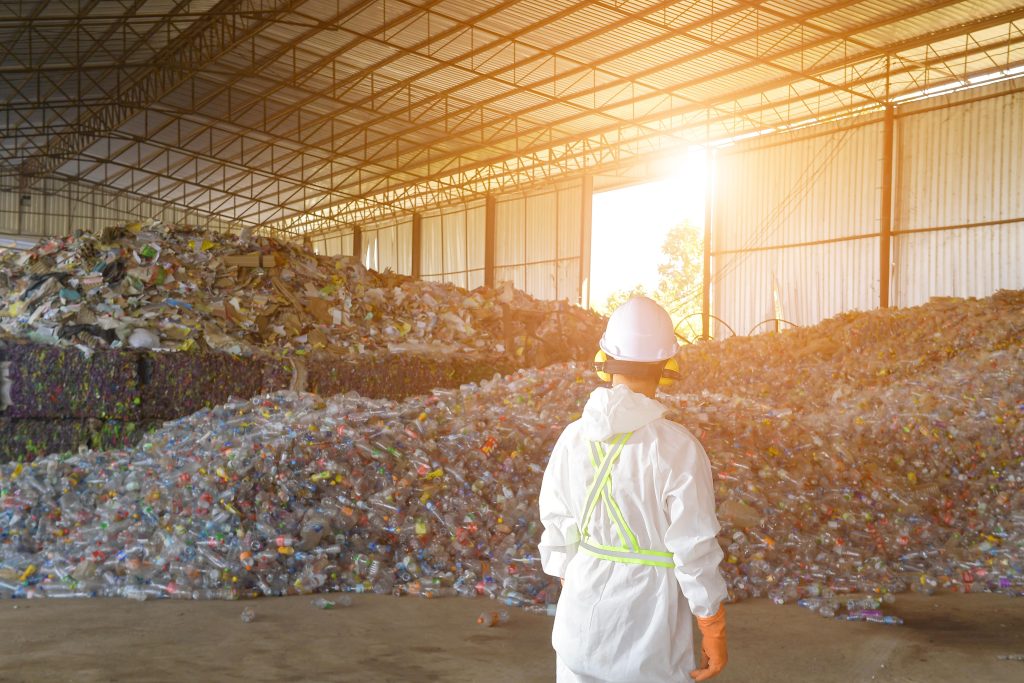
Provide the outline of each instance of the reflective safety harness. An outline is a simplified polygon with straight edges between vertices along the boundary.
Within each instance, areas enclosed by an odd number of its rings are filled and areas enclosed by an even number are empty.
[[[591,461],[597,473],[588,493],[581,526],[582,536],[580,547],[596,557],[615,562],[674,568],[673,556],[671,552],[640,548],[636,536],[628,525],[618,505],[612,496],[611,469],[633,432],[618,436],[611,444],[612,449],[609,453],[601,442],[591,442],[590,454]],[[621,546],[611,546],[598,543],[590,538],[589,522],[599,499],[602,500],[621,540]]]

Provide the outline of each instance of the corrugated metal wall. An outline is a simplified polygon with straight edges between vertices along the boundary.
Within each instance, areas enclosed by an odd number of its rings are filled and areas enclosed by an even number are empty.
[[[847,310],[867,310],[879,307],[881,196],[884,125],[879,114],[823,126],[758,138],[718,152],[713,227],[712,313],[724,320],[737,334],[746,334],[763,321],[778,316],[800,325],[810,325]],[[1024,289],[1024,101],[1019,79],[896,107],[893,156],[893,208],[890,303],[897,306],[919,305],[933,296],[988,296],[1000,288]],[[719,324],[712,334],[725,337],[729,332]],[[769,324],[753,331],[775,329]]]
[[[712,312],[739,334],[775,328],[757,325],[777,316],[799,325],[812,324],[845,310],[874,308],[878,301],[878,243],[883,123],[877,118],[765,137],[718,153],[716,161],[716,195],[712,234],[713,254]],[[712,334],[723,337],[728,332],[719,326]]]
[[[0,190],[0,233],[46,236],[56,236],[69,234],[77,230],[94,230],[118,223],[133,222],[154,218],[168,223],[197,224],[216,230],[227,229],[229,224],[177,208],[168,207],[138,198],[107,193],[93,187],[70,184],[53,180],[44,180],[23,192],[6,179]]]
[[[362,262],[366,267],[382,272],[389,269],[399,274],[410,275],[412,271],[412,217],[362,229]],[[337,236],[331,239],[338,240]]]
[[[472,289],[484,284],[484,237],[486,218],[486,207],[483,201],[423,213],[422,226],[421,276],[425,280],[451,283],[461,287]]]
[[[516,287],[540,299],[564,299],[578,303],[580,295],[580,263],[582,206],[583,196],[582,183],[577,182],[566,186],[522,194],[499,197],[496,203],[495,268],[495,282],[509,281]]]
[[[932,296],[984,297],[999,289],[1024,289],[1024,96],[1019,82],[1011,81],[980,89],[967,90],[941,98],[908,104],[899,109],[897,197],[894,225],[894,304],[901,306],[919,305]]]
[[[500,195],[495,200],[495,282],[510,281],[515,287],[541,299],[567,299],[575,304],[580,298],[580,265],[583,183],[575,183],[524,193]],[[479,201],[468,204],[429,210],[422,212],[420,267],[421,279],[449,283],[469,289],[482,286],[485,280],[486,202]],[[368,224],[362,228],[363,263],[378,270],[389,266],[399,273],[410,274],[412,258],[412,218],[407,218],[398,223]],[[397,267],[385,259],[383,244],[397,244]],[[350,230],[342,234],[341,253],[351,254],[352,235]],[[318,239],[316,246],[323,253],[333,253],[329,244],[339,236]],[[396,226],[397,234],[393,236],[386,232]]]

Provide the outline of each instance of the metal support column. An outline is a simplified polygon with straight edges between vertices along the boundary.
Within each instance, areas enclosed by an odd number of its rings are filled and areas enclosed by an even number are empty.
[[[411,277],[419,279],[422,273],[422,215],[419,213],[414,213],[412,217],[411,244]]]
[[[884,137],[883,150],[880,225],[880,240],[879,305],[882,309],[889,307],[891,255],[892,205],[892,191],[894,148],[894,131],[895,125],[894,108],[891,104],[886,106],[884,121]]]
[[[353,255],[361,264],[362,260],[362,232],[360,227],[357,226],[353,228]]]
[[[584,175],[582,181],[580,258],[579,269],[579,276],[580,306],[584,308],[590,308],[590,272],[591,262],[592,226],[593,177],[589,175]]]
[[[496,198],[492,195],[486,196],[485,211],[484,252],[484,286],[491,288],[495,286],[496,211]]]
[[[702,340],[710,339],[710,301],[711,279],[711,262],[714,208],[715,191],[714,186],[714,178],[713,151],[709,147],[706,151],[706,163],[707,167],[705,201],[705,220],[703,240],[702,302],[701,318],[702,322]]]

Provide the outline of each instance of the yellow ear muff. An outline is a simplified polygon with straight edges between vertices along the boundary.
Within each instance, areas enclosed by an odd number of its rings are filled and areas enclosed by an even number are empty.
[[[611,374],[605,371],[605,364],[608,358],[607,354],[602,350],[598,350],[594,358],[594,369],[601,380],[609,383],[612,379]]]
[[[668,386],[674,383],[680,379],[679,366],[675,356],[666,361],[659,380],[659,386]],[[609,359],[606,353],[602,350],[598,350],[594,358],[594,369],[599,378],[605,382],[612,382],[612,373],[606,369]],[[630,364],[619,361],[613,361],[616,365],[616,371],[623,371],[619,366]]]
[[[679,365],[675,357],[671,357],[666,363],[659,381],[659,386],[668,386],[673,384],[681,378]]]

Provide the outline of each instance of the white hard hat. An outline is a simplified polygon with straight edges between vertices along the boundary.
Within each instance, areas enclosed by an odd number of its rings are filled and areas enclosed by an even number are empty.
[[[643,296],[637,296],[628,300],[613,312],[608,322],[605,332],[600,341],[600,348],[610,357],[621,360],[637,362],[657,362],[666,360],[674,356],[679,348],[670,316],[661,306],[651,299]]]

